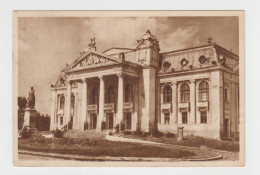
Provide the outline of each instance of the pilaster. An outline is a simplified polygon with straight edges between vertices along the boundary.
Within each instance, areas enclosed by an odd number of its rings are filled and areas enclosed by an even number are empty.
[[[177,82],[172,82],[172,118],[171,123],[177,123],[178,119],[178,106],[177,108],[178,103],[178,99],[177,94],[178,96],[177,91]]]
[[[196,93],[195,93],[196,91],[195,80],[190,80],[190,116],[189,123],[191,124],[195,124],[196,118]]]

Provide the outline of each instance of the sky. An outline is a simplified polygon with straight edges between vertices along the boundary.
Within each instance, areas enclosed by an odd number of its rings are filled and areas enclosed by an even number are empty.
[[[162,52],[175,50],[198,46],[207,44],[207,37],[212,37],[214,42],[228,50],[233,50],[231,51],[238,55],[239,41],[239,30],[238,17],[150,17],[133,17],[129,18],[111,17],[20,17],[18,20],[18,96],[27,97],[31,86],[35,88],[36,104],[36,108],[40,113],[49,114],[51,108],[50,104],[51,98],[50,85],[55,83],[61,70],[68,64],[72,62],[79,56],[80,52],[86,49],[89,43],[91,38],[96,37],[97,52],[102,52],[107,49],[113,47],[118,47],[135,48],[138,39],[148,30],[158,39],[160,46]]]

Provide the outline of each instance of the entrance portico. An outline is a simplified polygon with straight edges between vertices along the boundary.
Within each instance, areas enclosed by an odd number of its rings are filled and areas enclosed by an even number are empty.
[[[124,110],[127,110],[132,115],[127,115],[133,117],[135,111],[139,110],[134,108],[134,103],[138,103],[138,98],[132,96],[137,94],[133,91],[137,89],[137,80],[138,74],[138,66],[134,65],[132,68],[130,63],[125,64],[125,60],[116,61],[106,66],[103,63],[102,66],[98,64],[94,66],[89,65],[84,71],[76,67],[78,66],[73,64],[68,72],[67,80],[68,82],[65,96],[67,97],[65,108],[65,120],[64,125],[70,121],[71,113],[70,115],[71,107],[71,102],[72,86],[76,81],[79,98],[74,102],[79,109],[73,109],[78,112],[73,119],[73,129],[78,129],[82,130],[91,129],[95,129],[99,131],[107,129],[111,130],[118,126],[120,130],[125,130],[127,125],[128,129],[130,124],[126,125],[126,118],[124,116]],[[88,54],[92,54],[92,58],[96,56],[92,51]],[[128,116],[127,122],[132,121]],[[106,63],[110,61],[103,61]],[[139,120],[132,120],[136,122]]]

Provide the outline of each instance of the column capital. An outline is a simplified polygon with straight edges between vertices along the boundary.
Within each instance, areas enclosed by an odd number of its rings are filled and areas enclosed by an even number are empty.
[[[72,80],[68,79],[67,80],[68,84],[66,85],[72,85]]]
[[[119,78],[123,78],[124,76],[125,75],[121,72],[119,73],[117,73],[117,75]]]
[[[195,81],[197,80],[194,79],[190,80],[190,83],[195,83]]]
[[[83,78],[80,80],[84,83],[88,83],[88,82],[87,78]]]
[[[103,80],[104,76],[103,75],[99,75],[98,78],[101,80]]]
[[[177,85],[177,81],[172,81],[171,84],[173,85]]]

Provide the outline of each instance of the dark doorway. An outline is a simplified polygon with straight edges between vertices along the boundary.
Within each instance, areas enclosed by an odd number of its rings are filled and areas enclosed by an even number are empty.
[[[113,120],[114,116],[113,118],[113,113],[107,113],[106,118],[107,116],[107,129],[108,129],[112,130],[113,128],[113,124],[114,118]]]
[[[224,137],[229,137],[229,119],[224,119]]]
[[[131,113],[126,113],[126,130],[131,130],[131,127],[132,117]]]
[[[97,114],[91,114],[92,123],[91,121],[92,125],[92,129],[96,129],[97,125]]]

